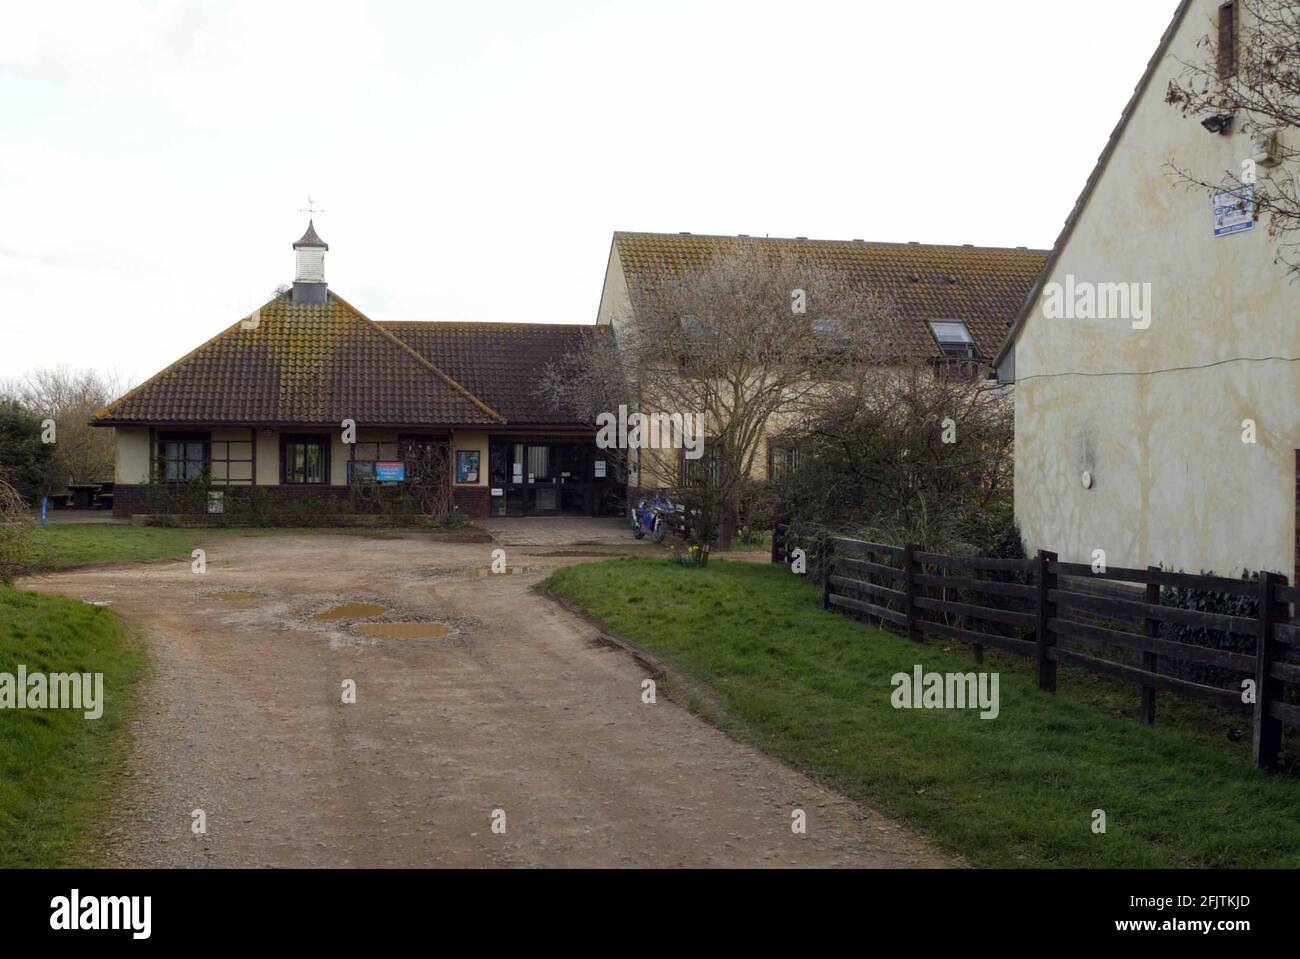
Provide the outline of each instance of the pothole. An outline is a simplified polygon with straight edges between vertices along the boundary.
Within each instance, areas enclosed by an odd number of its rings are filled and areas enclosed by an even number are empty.
[[[328,621],[352,619],[364,619],[377,617],[387,612],[387,608],[377,604],[362,602],[346,602],[316,614],[311,618],[318,621]]]
[[[449,627],[440,623],[415,621],[417,622],[399,622],[365,623],[354,626],[357,631],[367,635],[403,639],[418,639],[439,638],[449,634]]]

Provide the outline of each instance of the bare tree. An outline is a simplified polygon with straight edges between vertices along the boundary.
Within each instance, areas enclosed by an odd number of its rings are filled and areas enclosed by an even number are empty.
[[[1168,85],[1166,101],[1187,115],[1212,122],[1216,128],[1239,130],[1255,141],[1268,142],[1271,156],[1266,165],[1257,164],[1250,156],[1243,156],[1241,164],[1213,181],[1204,171],[1192,172],[1173,162],[1170,167],[1180,182],[1212,192],[1251,186],[1258,219],[1267,217],[1270,235],[1280,238],[1279,260],[1287,265],[1293,277],[1300,274],[1300,191],[1293,162],[1300,154],[1296,131],[1300,126],[1300,5],[1294,0],[1238,0],[1230,12],[1222,12],[1218,32],[1200,38],[1196,47],[1204,56],[1196,62],[1184,61],[1182,74]]]
[[[22,497],[4,478],[0,476],[0,584],[9,585],[18,576],[28,571],[35,557],[35,545],[33,539],[35,527],[31,513]]]
[[[693,460],[688,450],[638,449],[635,463],[639,487],[667,491],[692,509],[694,538],[705,548],[718,538],[723,549],[728,548],[740,506],[768,431],[787,418],[798,415],[827,382],[864,367],[888,362],[909,350],[890,299],[805,256],[757,243],[739,243],[693,264],[665,263],[632,291],[633,315],[617,320],[613,337],[594,336],[589,349],[545,378],[551,395],[568,408],[585,416],[601,407],[612,413],[616,402],[627,402],[638,412],[700,420],[705,432],[702,456]]]
[[[115,374],[88,369],[76,370],[62,366],[36,369],[20,379],[0,384],[0,396],[10,397],[38,417],[55,420],[54,451],[47,470],[45,492],[51,492],[71,483],[111,480],[114,474],[114,446],[112,430],[90,427],[91,416],[123,391],[121,382]]]

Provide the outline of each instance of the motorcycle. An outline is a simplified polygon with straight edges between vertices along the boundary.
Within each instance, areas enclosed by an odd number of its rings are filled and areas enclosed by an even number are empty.
[[[676,511],[676,506],[658,496],[649,505],[644,499],[632,510],[631,523],[635,539],[643,539],[648,533],[655,544],[661,543],[666,536],[668,525],[665,519],[665,515]]]

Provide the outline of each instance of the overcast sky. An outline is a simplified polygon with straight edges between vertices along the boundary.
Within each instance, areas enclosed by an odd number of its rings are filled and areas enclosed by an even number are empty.
[[[330,286],[374,319],[593,322],[614,229],[1050,247],[1176,7],[1176,0],[995,0],[727,2],[700,0],[457,3],[91,2],[0,0],[0,380],[42,365],[100,366],[138,383],[265,301],[277,285],[292,280],[292,242],[304,231],[307,194],[316,200]]]

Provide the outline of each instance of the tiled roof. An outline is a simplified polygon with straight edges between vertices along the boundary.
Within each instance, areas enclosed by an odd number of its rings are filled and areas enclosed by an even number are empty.
[[[1047,256],[1046,250],[898,243],[622,232],[615,232],[614,240],[635,304],[639,283],[661,270],[697,265],[716,252],[735,249],[750,244],[801,257],[832,271],[844,273],[866,288],[890,297],[911,332],[915,348],[927,355],[940,355],[927,324],[931,319],[957,319],[965,321],[983,357],[990,358],[1003,340],[1009,323],[1019,312]]]
[[[245,328],[245,320],[237,323],[94,415],[100,424],[157,423],[339,424],[346,417],[364,425],[486,425],[504,422],[502,416],[388,330],[373,322],[332,292],[324,305],[294,304],[288,296],[279,296],[257,311],[257,328]]]
[[[595,333],[593,326],[515,323],[411,322],[379,322],[380,326],[394,334],[505,417],[512,424],[571,424],[573,417],[544,404],[534,391],[543,368],[580,348],[584,337]]]

